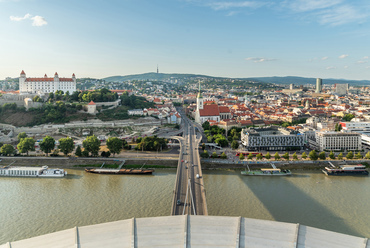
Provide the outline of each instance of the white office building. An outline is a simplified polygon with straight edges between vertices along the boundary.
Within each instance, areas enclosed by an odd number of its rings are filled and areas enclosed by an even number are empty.
[[[360,150],[362,149],[361,140],[361,136],[359,133],[349,132],[317,132],[316,135],[316,142],[320,151],[329,150]]]
[[[340,122],[340,126],[341,125],[343,130],[349,131],[364,130],[370,130],[370,122]]]
[[[37,94],[50,93],[54,93],[58,90],[64,91],[64,93],[68,91],[71,94],[76,91],[76,78],[74,73],[71,78],[60,78],[56,72],[53,78],[47,77],[46,73],[44,77],[36,78],[27,78],[25,73],[22,69],[19,80],[19,90],[20,94]]]
[[[271,126],[272,127],[258,128],[253,128],[243,129],[241,133],[241,140],[243,145],[249,150],[287,150],[302,149],[304,145],[304,136],[302,133],[281,127]]]

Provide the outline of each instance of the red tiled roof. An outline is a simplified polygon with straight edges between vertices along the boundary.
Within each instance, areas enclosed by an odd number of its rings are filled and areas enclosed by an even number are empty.
[[[200,115],[201,116],[219,116],[219,106],[214,104],[210,104],[212,105],[204,105],[202,110],[201,108],[199,111]]]
[[[219,112],[222,113],[230,113],[230,111],[228,107],[224,106],[219,106]]]
[[[26,78],[25,82],[54,82],[54,78],[48,78],[45,77],[41,78]],[[59,81],[62,82],[74,82],[72,78],[60,78]]]
[[[24,69],[23,71],[22,69],[21,75],[25,75]]]
[[[96,105],[92,100],[88,105]]]

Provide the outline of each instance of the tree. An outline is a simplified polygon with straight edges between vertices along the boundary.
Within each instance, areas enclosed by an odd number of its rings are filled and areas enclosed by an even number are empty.
[[[87,152],[92,154],[93,156],[97,156],[100,149],[100,145],[101,141],[94,135],[90,136],[88,136],[83,142],[84,151],[88,151]]]
[[[287,151],[282,157],[287,160],[289,160],[289,154]]]
[[[19,142],[22,138],[26,138],[27,136],[28,135],[24,132],[20,132],[22,133],[19,133],[17,137],[18,139]]]
[[[233,140],[231,144],[231,148],[234,149],[238,149],[239,145],[239,143],[235,140]]]
[[[47,136],[43,139],[43,141],[39,143],[41,151],[42,150],[45,154],[46,152],[46,156],[48,156],[48,155],[55,147],[55,139],[53,137]]]
[[[244,153],[240,153],[239,158],[240,160],[244,160],[245,158],[243,154]]]
[[[253,154],[251,152],[247,157],[248,160],[252,160],[253,158]]]
[[[338,160],[342,160],[343,158],[343,153],[340,153],[338,156]]]
[[[67,138],[63,138],[59,139],[59,144],[58,149],[59,147],[60,151],[64,153],[65,155],[66,156],[73,151],[75,146],[72,138],[68,137]]]
[[[331,151],[329,155],[330,160],[331,159],[335,159],[335,155],[333,151]]]
[[[202,150],[204,151],[206,147],[205,143],[202,143]]]
[[[6,156],[14,154],[15,150],[13,146],[9,144],[5,144],[1,147],[0,151],[2,155]]]
[[[353,159],[354,156],[352,151],[348,152],[348,154],[346,156],[346,158],[350,160]]]
[[[348,122],[352,120],[355,116],[356,115],[350,114],[346,114],[343,118],[343,120]]]
[[[319,153],[319,155],[318,155],[321,161],[322,160],[326,160],[326,154],[323,150],[323,152]]]
[[[220,157],[222,159],[227,159],[227,154],[226,156],[225,152],[223,152]]]
[[[365,156],[366,159],[370,159],[370,151],[368,152],[367,153]]]
[[[265,156],[265,158],[269,160],[271,157],[270,153],[268,151]]]
[[[80,146],[77,146],[75,154],[76,156],[81,157],[82,155],[82,151]]]
[[[209,158],[209,155],[207,150],[204,151],[204,152],[199,155],[203,158]]]
[[[106,142],[107,147],[109,150],[113,155],[113,157],[116,153],[119,154],[123,147],[123,141],[120,139],[116,137],[110,137]]]
[[[202,124],[202,128],[205,130],[209,130],[210,128],[210,123],[207,121]]]
[[[341,131],[342,129],[342,125],[339,123],[338,122],[335,126],[335,131]]]
[[[356,155],[357,160],[358,159],[362,159],[363,157],[361,153],[359,151]]]
[[[308,154],[310,155],[308,155],[311,160],[316,161],[318,158],[318,156],[315,150],[313,150]]]
[[[275,160],[279,160],[280,158],[280,156],[277,151],[274,156],[275,158]]]
[[[263,157],[261,153],[258,153],[256,156],[257,161],[258,160],[262,160]]]
[[[292,157],[294,160],[298,160],[298,155],[297,157],[296,151],[292,156]]]
[[[212,154],[212,158],[217,158],[218,156],[216,152],[213,152]]]
[[[306,159],[307,157],[307,156],[306,152],[303,152],[301,157],[303,158],[301,159]]]
[[[29,151],[34,151],[35,149],[35,140],[32,138],[22,138],[18,144],[18,146],[17,146],[20,153],[27,153],[27,157],[29,153]]]

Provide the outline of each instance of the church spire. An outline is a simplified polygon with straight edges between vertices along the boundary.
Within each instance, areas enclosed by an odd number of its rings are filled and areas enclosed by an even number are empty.
[[[199,87],[198,98],[202,98],[201,89],[201,83],[199,79]]]

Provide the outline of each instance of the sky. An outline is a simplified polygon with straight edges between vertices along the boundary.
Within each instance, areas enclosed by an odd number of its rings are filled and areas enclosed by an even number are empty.
[[[9,77],[18,77],[23,69],[28,77],[53,76],[56,71],[60,77],[70,77],[74,72],[77,78],[85,77],[100,78],[111,76],[137,74],[156,71],[157,64],[161,73],[186,73],[238,78],[272,76],[293,76],[363,80],[370,80],[370,0],[364,0],[230,0],[88,0],[0,0],[0,80]]]

